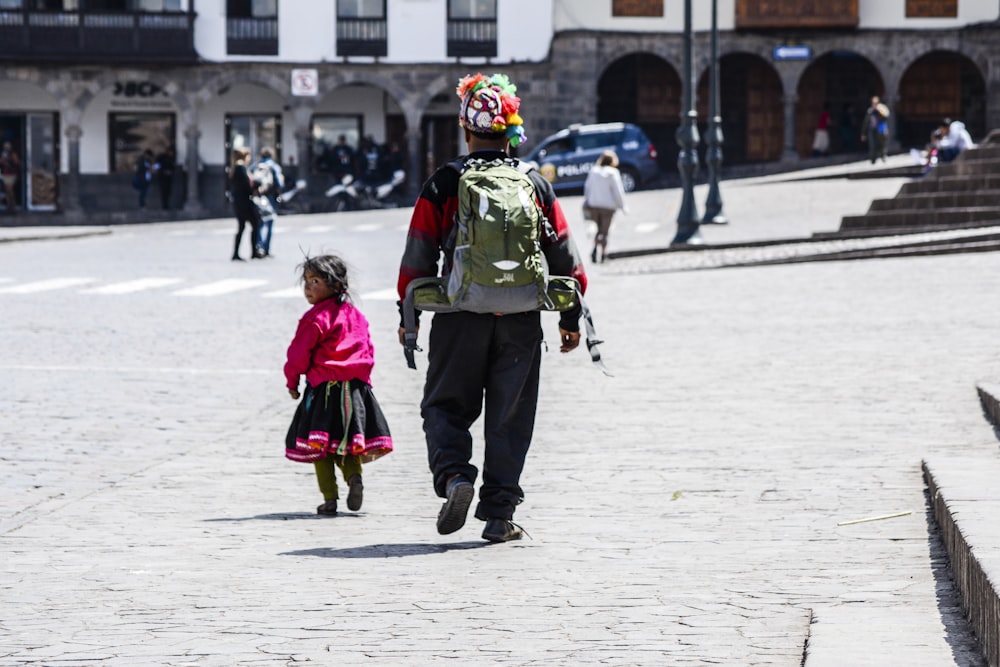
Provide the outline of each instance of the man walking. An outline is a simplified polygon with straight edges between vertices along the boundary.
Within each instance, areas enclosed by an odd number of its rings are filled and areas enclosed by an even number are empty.
[[[483,477],[475,517],[486,522],[482,536],[493,543],[520,539],[524,531],[510,520],[524,495],[519,482],[532,436],[537,403],[542,335],[539,311],[502,314],[461,311],[435,314],[430,335],[427,373],[421,411],[435,493],[445,499],[436,522],[439,534],[454,533],[464,525],[474,494],[478,470],[471,462],[473,445],[470,428],[485,408]],[[520,145],[524,137],[516,89],[504,74],[479,75],[463,77],[456,91],[461,99],[459,116],[469,153],[460,162],[464,169],[472,161],[516,163],[508,157],[508,147]],[[427,181],[414,208],[399,272],[398,290],[401,301],[411,280],[436,276],[439,257],[444,254],[442,276],[453,270],[454,254],[448,247],[459,206],[460,170],[451,163],[438,169]],[[584,292],[587,278],[567,222],[549,183],[538,172],[528,172],[535,199],[553,233],[540,235],[541,248],[551,273],[575,277]],[[560,352],[568,352],[578,347],[580,306],[560,314]]]

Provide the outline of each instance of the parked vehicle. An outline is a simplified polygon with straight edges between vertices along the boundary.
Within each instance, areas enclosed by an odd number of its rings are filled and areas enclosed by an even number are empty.
[[[325,194],[327,202],[324,210],[338,212],[352,210],[363,210],[379,208],[394,208],[399,205],[390,197],[405,180],[406,175],[404,170],[396,170],[388,181],[372,184],[365,183],[348,175],[328,189]]]
[[[613,149],[618,156],[623,185],[627,193],[655,180],[660,174],[656,149],[641,128],[633,124],[621,123],[603,123],[588,125],[576,124],[546,138],[524,158],[534,163],[536,167],[552,184],[556,191],[582,188],[590,169],[604,150]]]

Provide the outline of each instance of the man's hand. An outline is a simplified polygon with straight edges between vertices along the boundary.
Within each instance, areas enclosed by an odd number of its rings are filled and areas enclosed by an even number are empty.
[[[405,346],[405,329],[402,327],[398,327],[398,335],[399,341],[401,346]],[[418,335],[420,329],[417,325],[416,331]]]
[[[578,347],[580,340],[580,332],[571,332],[561,328],[559,329],[561,341],[560,352],[562,353],[566,353],[571,351]]]
[[[292,399],[296,400],[300,398],[300,393],[296,390],[298,389],[288,389],[289,394]]]

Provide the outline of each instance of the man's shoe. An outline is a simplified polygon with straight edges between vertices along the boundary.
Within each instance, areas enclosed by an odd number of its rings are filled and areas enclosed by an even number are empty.
[[[317,507],[317,513],[321,515],[332,516],[337,515],[337,499],[330,499]]]
[[[361,508],[363,500],[363,486],[362,479],[360,474],[355,474],[350,477],[349,483],[349,490],[347,498],[347,506],[349,510],[356,511]]]
[[[509,520],[497,518],[491,518],[486,521],[485,529],[482,534],[483,539],[494,543],[498,543],[522,539],[524,534],[523,530],[518,526]]]
[[[456,532],[464,526],[469,508],[474,496],[474,486],[463,477],[457,476],[448,482],[446,489],[446,500],[439,513],[437,520],[437,531],[443,535]]]

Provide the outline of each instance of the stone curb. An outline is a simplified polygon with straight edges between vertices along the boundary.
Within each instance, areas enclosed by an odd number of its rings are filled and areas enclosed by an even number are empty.
[[[991,667],[1000,667],[1000,547],[995,537],[1000,534],[996,527],[996,517],[1000,507],[1000,491],[996,484],[1000,469],[1000,460],[995,454],[991,457],[942,461],[923,461],[922,467],[929,490],[932,509],[941,530],[942,539],[949,556],[952,575],[962,598],[966,613],[980,642],[983,653]],[[1000,423],[1000,385],[979,383],[977,390],[986,417],[996,428]]]
[[[961,597],[966,614],[979,640],[982,651],[990,667],[1000,667],[1000,600],[997,583],[1000,572],[1000,549],[983,546],[998,543],[989,536],[997,534],[995,517],[1000,507],[1000,493],[995,483],[1000,466],[996,460],[984,461],[969,459],[922,462],[924,476],[929,489],[932,510],[940,528],[941,536],[948,554],[953,578]]]
[[[76,228],[52,228],[44,230],[37,228],[28,228],[4,229],[0,228],[0,243],[7,243],[27,241],[56,240],[82,238],[94,236],[107,235],[112,233],[110,229],[102,228],[83,230]]]
[[[1000,385],[988,384],[978,384],[977,389],[984,412],[989,420],[995,427],[1000,428]]]

